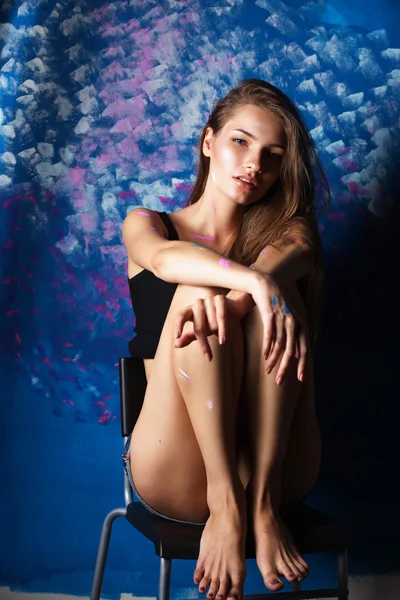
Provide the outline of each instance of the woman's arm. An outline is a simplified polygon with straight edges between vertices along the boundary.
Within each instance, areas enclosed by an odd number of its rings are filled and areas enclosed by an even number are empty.
[[[296,280],[306,275],[312,269],[314,261],[313,250],[309,243],[305,241],[302,237],[294,232],[284,237],[273,245],[275,246],[270,245],[261,252],[256,261],[252,266],[252,269],[271,275],[278,284],[284,294],[289,294],[288,300],[295,297],[297,301],[300,296],[297,289]],[[239,313],[243,318],[255,305],[254,300],[250,294],[233,289],[227,293],[227,298],[234,300],[237,304]]]
[[[257,288],[262,277],[258,272],[225,258],[213,250],[203,247],[198,244],[184,241],[170,241],[165,238],[162,221],[156,213],[148,209],[139,208],[131,211],[124,221],[122,229],[123,239],[129,255],[134,262],[144,268],[151,271],[158,277],[165,281],[175,283],[202,286],[211,286],[229,289],[234,289],[251,294]]]

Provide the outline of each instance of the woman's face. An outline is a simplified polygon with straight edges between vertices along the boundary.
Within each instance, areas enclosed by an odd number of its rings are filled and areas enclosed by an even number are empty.
[[[213,192],[224,195],[240,204],[245,205],[256,202],[269,190],[279,177],[287,142],[285,133],[279,121],[268,110],[250,104],[238,108],[219,133],[214,136],[211,128],[207,129],[203,147],[203,153],[210,158],[210,167],[207,185],[211,187]],[[238,176],[242,176],[252,179],[255,185],[249,185],[238,180]]]

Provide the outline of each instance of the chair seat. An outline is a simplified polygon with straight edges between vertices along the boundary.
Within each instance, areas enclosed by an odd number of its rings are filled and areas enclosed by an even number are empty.
[[[167,520],[152,514],[139,502],[132,502],[127,507],[126,518],[135,528],[154,544],[156,554],[162,558],[198,559],[200,540],[204,526],[181,523]],[[316,552],[337,551],[347,546],[347,534],[341,523],[331,516],[307,505],[301,505],[285,521],[288,526],[300,553],[304,554]],[[254,538],[249,532],[246,544],[246,559],[255,558]]]

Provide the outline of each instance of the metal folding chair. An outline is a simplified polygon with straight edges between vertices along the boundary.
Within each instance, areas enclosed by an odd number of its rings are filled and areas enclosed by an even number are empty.
[[[152,514],[139,502],[133,501],[132,489],[124,472],[124,492],[125,506],[113,510],[107,514],[103,523],[90,600],[100,600],[100,596],[113,521],[119,517],[123,517],[145,537],[153,542],[156,554],[160,557],[159,600],[169,600],[172,559],[197,559],[203,526],[177,523]],[[292,599],[290,600],[333,598],[340,600],[348,600],[347,539],[347,534],[342,524],[334,518],[307,505],[302,505],[286,522],[288,527],[301,554],[337,551],[337,571],[338,585],[334,588],[310,590],[302,590],[299,582],[291,583],[292,591],[267,592],[263,594],[244,596],[245,600]],[[119,359],[121,416],[121,432],[125,442],[132,431],[141,409],[147,383],[144,368],[143,361],[129,357]],[[255,558],[254,540],[250,532],[246,542],[246,559]]]

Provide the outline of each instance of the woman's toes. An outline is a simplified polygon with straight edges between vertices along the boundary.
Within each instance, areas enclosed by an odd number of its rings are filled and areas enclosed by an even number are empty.
[[[219,588],[219,580],[212,579],[209,590],[207,596],[210,600],[214,599],[216,596],[217,592]]]
[[[193,576],[194,582],[197,585],[199,585],[204,575],[204,568],[202,567],[197,567],[194,572]]]
[[[285,565],[282,570],[283,574],[287,581],[292,582],[298,579],[297,578],[297,577],[290,568],[286,565]]]
[[[263,577],[264,583],[268,589],[272,590],[273,591],[278,591],[283,588],[283,583],[278,576],[277,573],[271,570],[264,576]]]
[[[199,586],[198,591],[199,589],[199,593],[203,594],[207,591],[206,590],[210,583],[210,577],[209,577],[205,575],[201,580]]]
[[[243,597],[243,591],[239,583],[235,583],[237,584],[232,584],[232,585],[227,597],[227,600],[241,600]]]
[[[294,560],[293,559],[288,561],[288,567],[293,576],[294,577],[290,580],[293,581],[301,580],[303,579],[301,571],[298,568]]]
[[[225,578],[225,580],[221,580],[217,594],[217,599],[220,600],[224,599],[227,597],[229,586],[230,581],[229,583]]]
[[[297,576],[302,580],[307,577],[307,572],[304,568],[299,562],[293,561],[296,566],[297,572]]]
[[[304,579],[308,574],[308,572],[304,565],[300,560],[301,557],[295,555],[295,554],[291,552],[289,553],[290,563],[291,561],[290,567],[291,569],[298,578]]]
[[[309,574],[309,565],[303,560],[301,556],[298,557],[299,566],[300,570],[304,577],[307,577]]]

